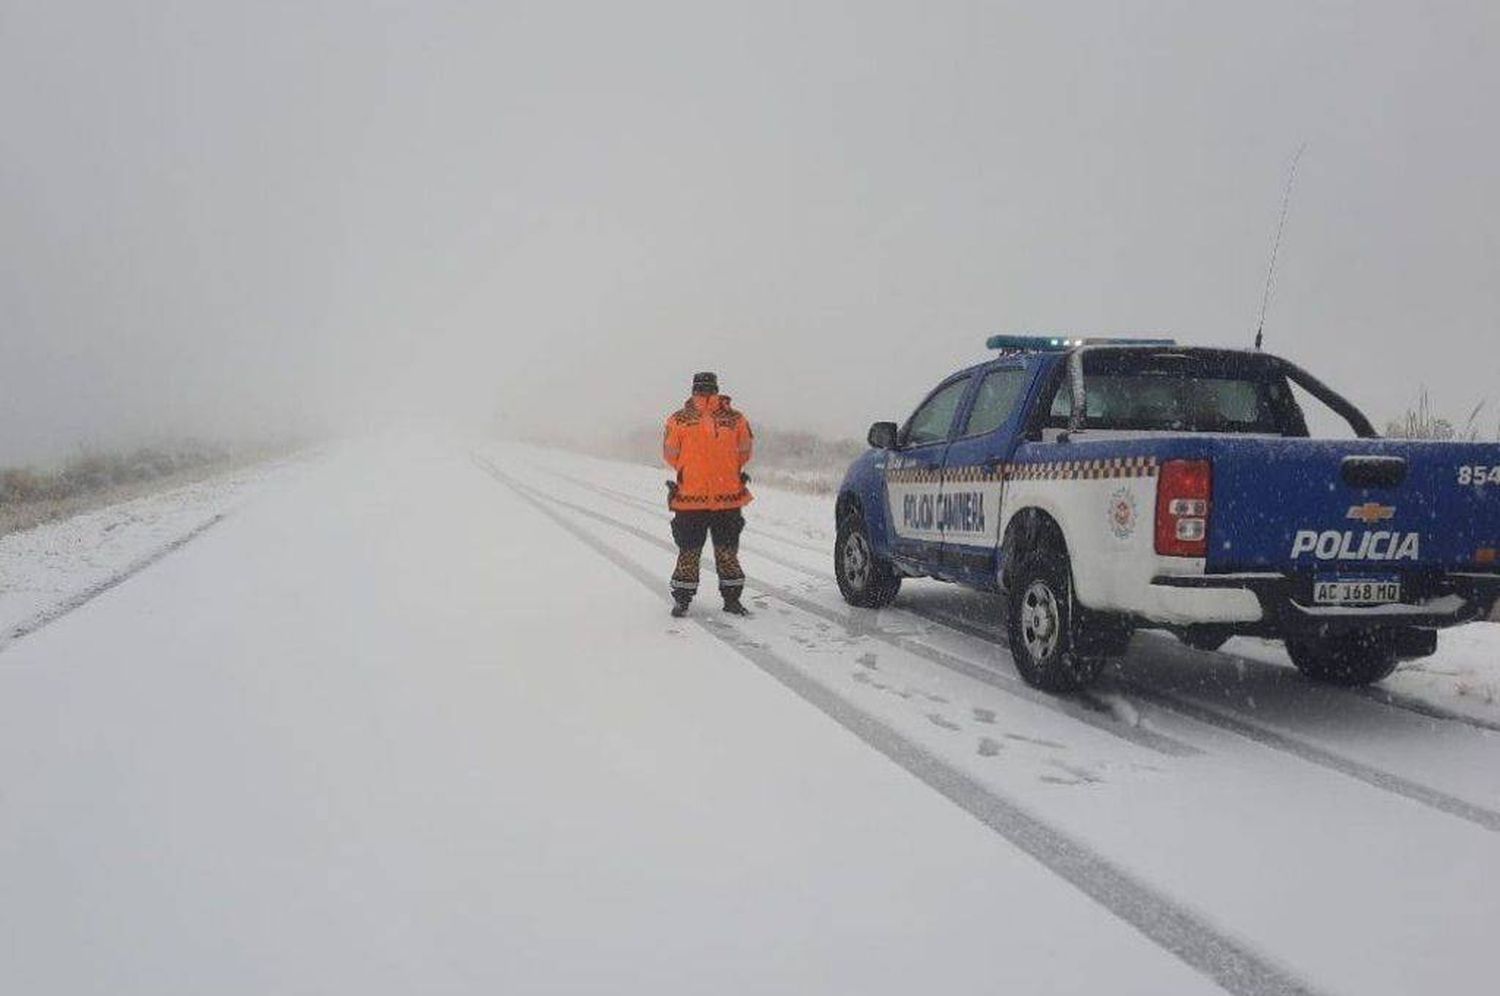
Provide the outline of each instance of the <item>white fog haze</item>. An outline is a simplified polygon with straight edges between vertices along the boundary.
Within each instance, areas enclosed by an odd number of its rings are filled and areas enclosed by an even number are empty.
[[[904,412],[933,379],[982,352],[982,336],[998,330],[1161,330],[1198,343],[1247,345],[1254,330],[1282,186],[1293,151],[1306,141],[1269,314],[1267,348],[1327,372],[1378,420],[1406,409],[1423,383],[1455,413],[1497,393],[1500,228],[1490,204],[1500,173],[1492,95],[1500,90],[1500,17],[1492,4],[899,4],[7,3],[0,7],[0,459],[15,460],[133,435],[356,431],[415,415],[531,431],[657,421],[699,367],[719,370],[727,390],[762,421],[844,436]]]
[[[1407,996],[1500,990],[1500,0],[797,0],[0,0],[0,996],[265,996],[269,994],[667,996]]]

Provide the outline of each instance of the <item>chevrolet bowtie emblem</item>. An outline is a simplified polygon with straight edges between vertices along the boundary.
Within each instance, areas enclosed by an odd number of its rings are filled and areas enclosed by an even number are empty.
[[[1372,525],[1378,522],[1393,519],[1396,510],[1394,506],[1388,506],[1373,502],[1368,502],[1362,505],[1351,506],[1347,513],[1346,518],[1360,521],[1368,525]]]

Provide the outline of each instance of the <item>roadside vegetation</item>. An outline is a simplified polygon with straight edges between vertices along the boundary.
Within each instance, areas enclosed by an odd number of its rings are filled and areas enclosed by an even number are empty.
[[[1466,418],[1459,421],[1437,412],[1434,407],[1428,389],[1422,387],[1416,404],[1399,417],[1388,421],[1384,428],[1384,435],[1394,438],[1422,440],[1475,442],[1490,438],[1500,439],[1500,426],[1496,427],[1492,437],[1488,430],[1487,401],[1481,401],[1470,410]]]
[[[285,451],[286,447],[258,447],[243,451],[201,441],[151,446],[123,452],[83,450],[53,468],[19,467],[0,468],[0,536],[101,506],[192,481]]]

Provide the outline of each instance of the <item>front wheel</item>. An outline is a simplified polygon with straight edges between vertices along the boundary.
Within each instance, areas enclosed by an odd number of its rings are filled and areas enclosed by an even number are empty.
[[[1079,654],[1074,636],[1070,569],[1066,556],[1054,551],[1042,550],[1027,557],[1011,575],[1007,624],[1011,651],[1021,677],[1030,685],[1047,691],[1062,692],[1077,690],[1088,685],[1097,677],[1105,662],[1103,656]]]
[[[1395,671],[1398,661],[1393,641],[1378,632],[1355,632],[1337,636],[1303,639],[1286,639],[1286,649],[1293,662],[1306,677],[1319,682],[1347,687],[1366,685],[1382,680]]]
[[[839,522],[835,543],[835,574],[840,591],[846,602],[857,607],[878,608],[888,605],[894,600],[900,590],[901,580],[889,563],[875,555],[864,520],[857,514],[848,514]]]

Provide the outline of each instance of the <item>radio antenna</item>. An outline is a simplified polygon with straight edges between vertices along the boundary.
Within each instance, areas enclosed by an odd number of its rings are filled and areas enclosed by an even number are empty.
[[[1269,264],[1254,344],[1255,351],[1261,351],[1265,319],[1272,290],[1277,259],[1289,208],[1290,199],[1300,159],[1307,146],[1305,141],[1297,149],[1291,162],[1287,179],[1284,189],[1279,218]]]

